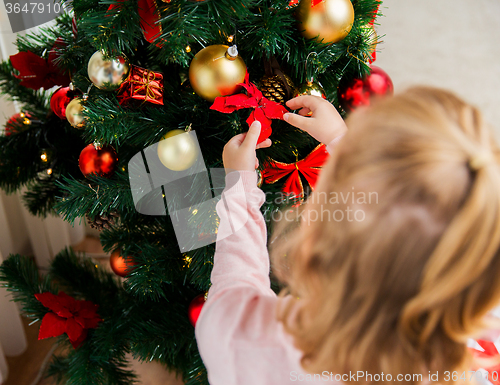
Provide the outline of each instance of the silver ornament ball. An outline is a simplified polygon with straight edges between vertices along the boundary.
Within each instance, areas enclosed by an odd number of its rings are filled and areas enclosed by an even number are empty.
[[[118,89],[128,76],[130,69],[130,65],[127,59],[123,57],[119,57],[108,59],[104,59],[104,54],[100,51],[98,51],[93,54],[88,63],[88,75],[93,84],[99,89],[107,91],[112,91]]]

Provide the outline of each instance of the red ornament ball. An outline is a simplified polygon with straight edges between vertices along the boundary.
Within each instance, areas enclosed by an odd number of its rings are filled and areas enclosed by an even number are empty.
[[[110,177],[114,172],[118,160],[116,152],[112,146],[105,146],[96,148],[94,144],[88,144],[82,151],[79,157],[79,166],[81,171],[85,177],[91,174],[96,174],[103,177]]]
[[[377,96],[392,95],[394,90],[392,81],[387,73],[380,68],[375,66],[371,66],[371,72],[362,79],[357,78],[348,83],[344,84],[339,87],[338,97],[342,107],[346,112],[350,112],[360,106],[368,106],[372,97]]]
[[[67,106],[73,98],[73,91],[71,91],[69,87],[61,87],[55,91],[51,98],[50,102],[50,106],[52,110],[58,117],[62,119],[66,119],[66,108]]]
[[[132,257],[129,256],[125,258],[121,255],[119,250],[115,250],[110,257],[110,266],[114,273],[121,277],[126,277],[133,269],[136,264]]]
[[[206,294],[200,294],[193,299],[189,305],[188,312],[188,317],[191,324],[195,327],[197,321],[203,306],[206,300],[205,295]]]

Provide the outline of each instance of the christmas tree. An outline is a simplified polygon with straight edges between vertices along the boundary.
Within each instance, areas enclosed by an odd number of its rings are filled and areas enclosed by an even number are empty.
[[[181,246],[172,214],[177,201],[196,194],[184,184],[176,192],[158,188],[148,199],[155,208],[139,200],[135,177],[141,178],[140,163],[130,161],[156,156],[171,175],[184,172],[200,162],[208,169],[222,167],[222,148],[231,137],[248,129],[248,123],[259,119],[263,126],[261,138],[271,137],[273,146],[257,151],[262,185],[268,199],[261,209],[268,220],[285,205],[301,203],[314,186],[319,167],[325,159],[324,150],[313,138],[282,121],[286,101],[298,94],[320,95],[333,103],[344,115],[357,105],[369,102],[366,95],[389,92],[392,86],[383,71],[369,65],[374,61],[377,37],[373,28],[380,4],[378,0],[325,0],[320,1],[260,0],[72,0],[72,13],[59,16],[54,24],[17,39],[18,53],[0,65],[0,92],[21,104],[23,111],[10,119],[0,140],[0,187],[11,193],[27,185],[24,202],[34,215],[60,215],[69,222],[85,220],[102,230],[99,237],[105,251],[110,252],[113,270],[124,279],[108,272],[87,257],[66,249],[55,257],[47,274],[41,275],[31,258],[12,254],[0,267],[0,281],[21,303],[26,316],[40,322],[40,337],[58,337],[58,343],[68,348],[52,358],[48,371],[62,384],[131,384],[135,375],[127,368],[126,353],[142,360],[155,360],[180,373],[187,384],[207,384],[206,372],[197,350],[193,326],[209,286],[217,229],[208,234],[199,225],[208,221],[218,222],[215,213],[191,210],[185,225],[191,237]],[[369,82],[375,74],[384,80],[378,88]],[[154,205],[168,199],[163,212]],[[275,199],[283,191],[287,199]]]

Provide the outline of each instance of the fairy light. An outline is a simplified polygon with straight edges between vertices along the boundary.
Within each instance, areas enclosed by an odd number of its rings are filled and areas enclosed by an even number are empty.
[[[47,154],[48,153],[43,152],[40,156],[40,157],[43,162],[47,162],[48,159]]]
[[[187,255],[185,255],[183,259],[185,263],[184,262],[184,267],[189,268],[192,261],[192,257],[191,257]]]
[[[50,175],[52,174],[53,170],[50,168],[46,170],[47,174]]]
[[[31,124],[31,120],[27,118],[24,118],[23,122],[25,125],[29,125]]]
[[[235,36],[231,35],[227,37],[227,41],[231,43],[232,41],[233,43],[234,38],[234,37]]]
[[[24,112],[20,112],[19,115],[21,118],[25,118],[25,116],[26,116]]]
[[[185,48],[185,50],[187,53],[191,52],[191,48],[188,44]]]

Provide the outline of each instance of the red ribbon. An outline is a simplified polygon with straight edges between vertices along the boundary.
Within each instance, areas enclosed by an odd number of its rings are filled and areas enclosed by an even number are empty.
[[[139,100],[156,104],[163,105],[163,94],[164,88],[163,75],[137,66],[132,65],[129,76],[125,82],[120,87],[117,94],[117,98],[121,104],[128,102],[132,99]]]
[[[248,108],[253,109],[249,117],[246,121],[249,126],[257,119],[262,125],[258,143],[262,142],[269,137],[272,132],[271,125],[273,119],[278,119],[283,120],[283,114],[289,111],[280,104],[264,97],[261,91],[257,88],[255,84],[249,82],[249,75],[247,72],[244,83],[237,84],[244,88],[247,92],[228,96],[217,97],[210,109],[225,113],[231,113],[237,110]]]
[[[324,144],[320,144],[307,156],[303,159],[294,163],[284,163],[272,160],[269,165],[262,172],[263,182],[272,184],[287,176],[288,177],[283,186],[283,191],[291,195],[299,197],[303,197],[304,191],[301,179],[301,175],[305,178],[313,190],[315,186],[321,169],[329,155]]]
[[[89,301],[77,300],[63,292],[56,295],[46,291],[46,293],[36,294],[34,295],[45,307],[50,309],[51,311],[47,313],[42,320],[38,338],[39,340],[44,338],[55,337],[66,333],[71,343],[76,350],[86,338],[89,329],[96,328],[102,320],[97,313],[98,306]]]

